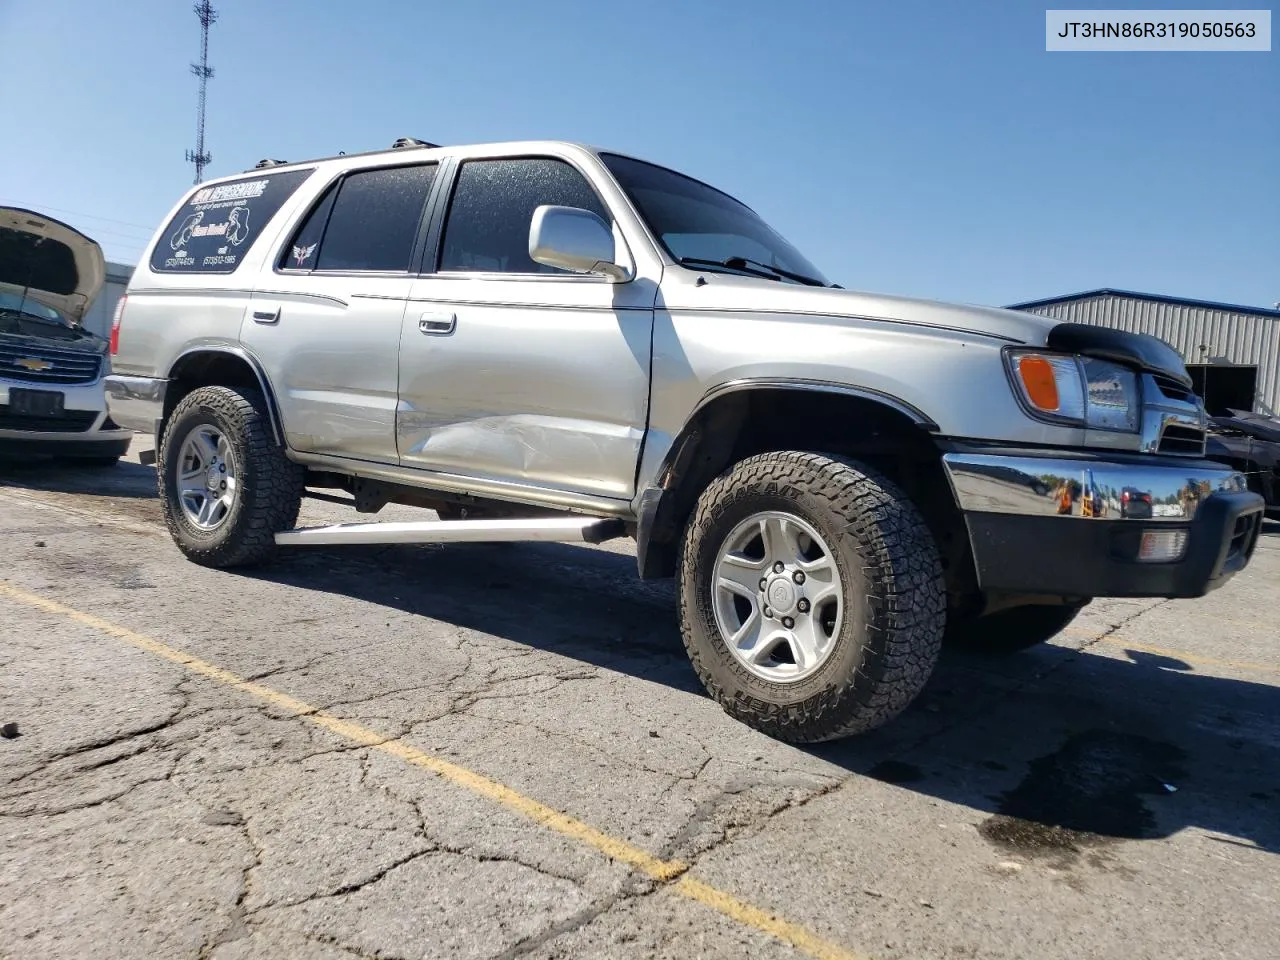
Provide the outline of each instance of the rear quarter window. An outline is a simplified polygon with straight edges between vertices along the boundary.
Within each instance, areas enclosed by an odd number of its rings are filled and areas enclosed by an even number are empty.
[[[236,269],[263,230],[285,202],[314,171],[310,168],[246,177],[196,189],[167,225],[151,255],[150,266],[153,271],[173,273],[231,273]]]

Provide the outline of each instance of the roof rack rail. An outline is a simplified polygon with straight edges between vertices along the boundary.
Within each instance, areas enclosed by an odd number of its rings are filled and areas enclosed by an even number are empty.
[[[300,161],[287,161],[272,159],[262,159],[250,170],[267,168],[281,165],[312,164],[334,159],[371,156],[387,152],[385,148],[348,154],[343,151],[333,155]],[[440,149],[441,145],[410,137],[397,138],[391,149],[395,150],[415,148],[431,148]]]

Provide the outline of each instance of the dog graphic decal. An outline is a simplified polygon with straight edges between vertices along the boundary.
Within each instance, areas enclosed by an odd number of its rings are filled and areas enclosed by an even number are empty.
[[[228,214],[228,223],[226,235],[231,245],[238,246],[247,238],[249,231],[248,221],[249,217],[249,209],[244,206],[234,206]]]
[[[198,212],[188,216],[181,226],[171,237],[169,241],[171,247],[175,252],[186,245],[191,238],[193,229],[203,221],[204,212]]]

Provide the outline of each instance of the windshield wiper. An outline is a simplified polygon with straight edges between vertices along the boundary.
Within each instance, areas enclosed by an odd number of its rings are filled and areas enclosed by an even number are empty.
[[[821,286],[828,286],[824,281],[759,261],[740,256],[732,256],[721,260],[717,260],[688,257],[681,257],[677,259],[681,264],[710,266],[717,266],[740,270],[754,275],[776,280],[783,277],[808,285]]]

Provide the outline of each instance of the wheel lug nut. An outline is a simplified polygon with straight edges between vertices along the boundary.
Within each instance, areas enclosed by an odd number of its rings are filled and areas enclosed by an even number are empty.
[[[226,482],[225,480],[220,483],[219,489],[225,490],[227,486]]]
[[[806,576],[803,571],[796,570],[793,575],[793,579],[796,584],[802,584],[806,581]]]
[[[767,588],[768,582],[766,578],[761,578],[759,582],[759,589],[763,591]]]
[[[794,619],[790,617],[784,617],[782,621],[784,627],[788,629],[793,628],[795,623]]]
[[[806,599],[801,598],[798,602],[798,610],[802,613],[807,613],[810,609],[810,602]]]
[[[226,465],[222,463],[219,463],[218,468],[219,466],[219,471],[225,473],[226,471]]]
[[[773,568],[776,573],[782,573],[785,567],[784,563],[781,561],[776,561]]]
[[[772,618],[773,614],[771,608],[766,605],[763,609],[763,613],[764,617],[768,618]]]

